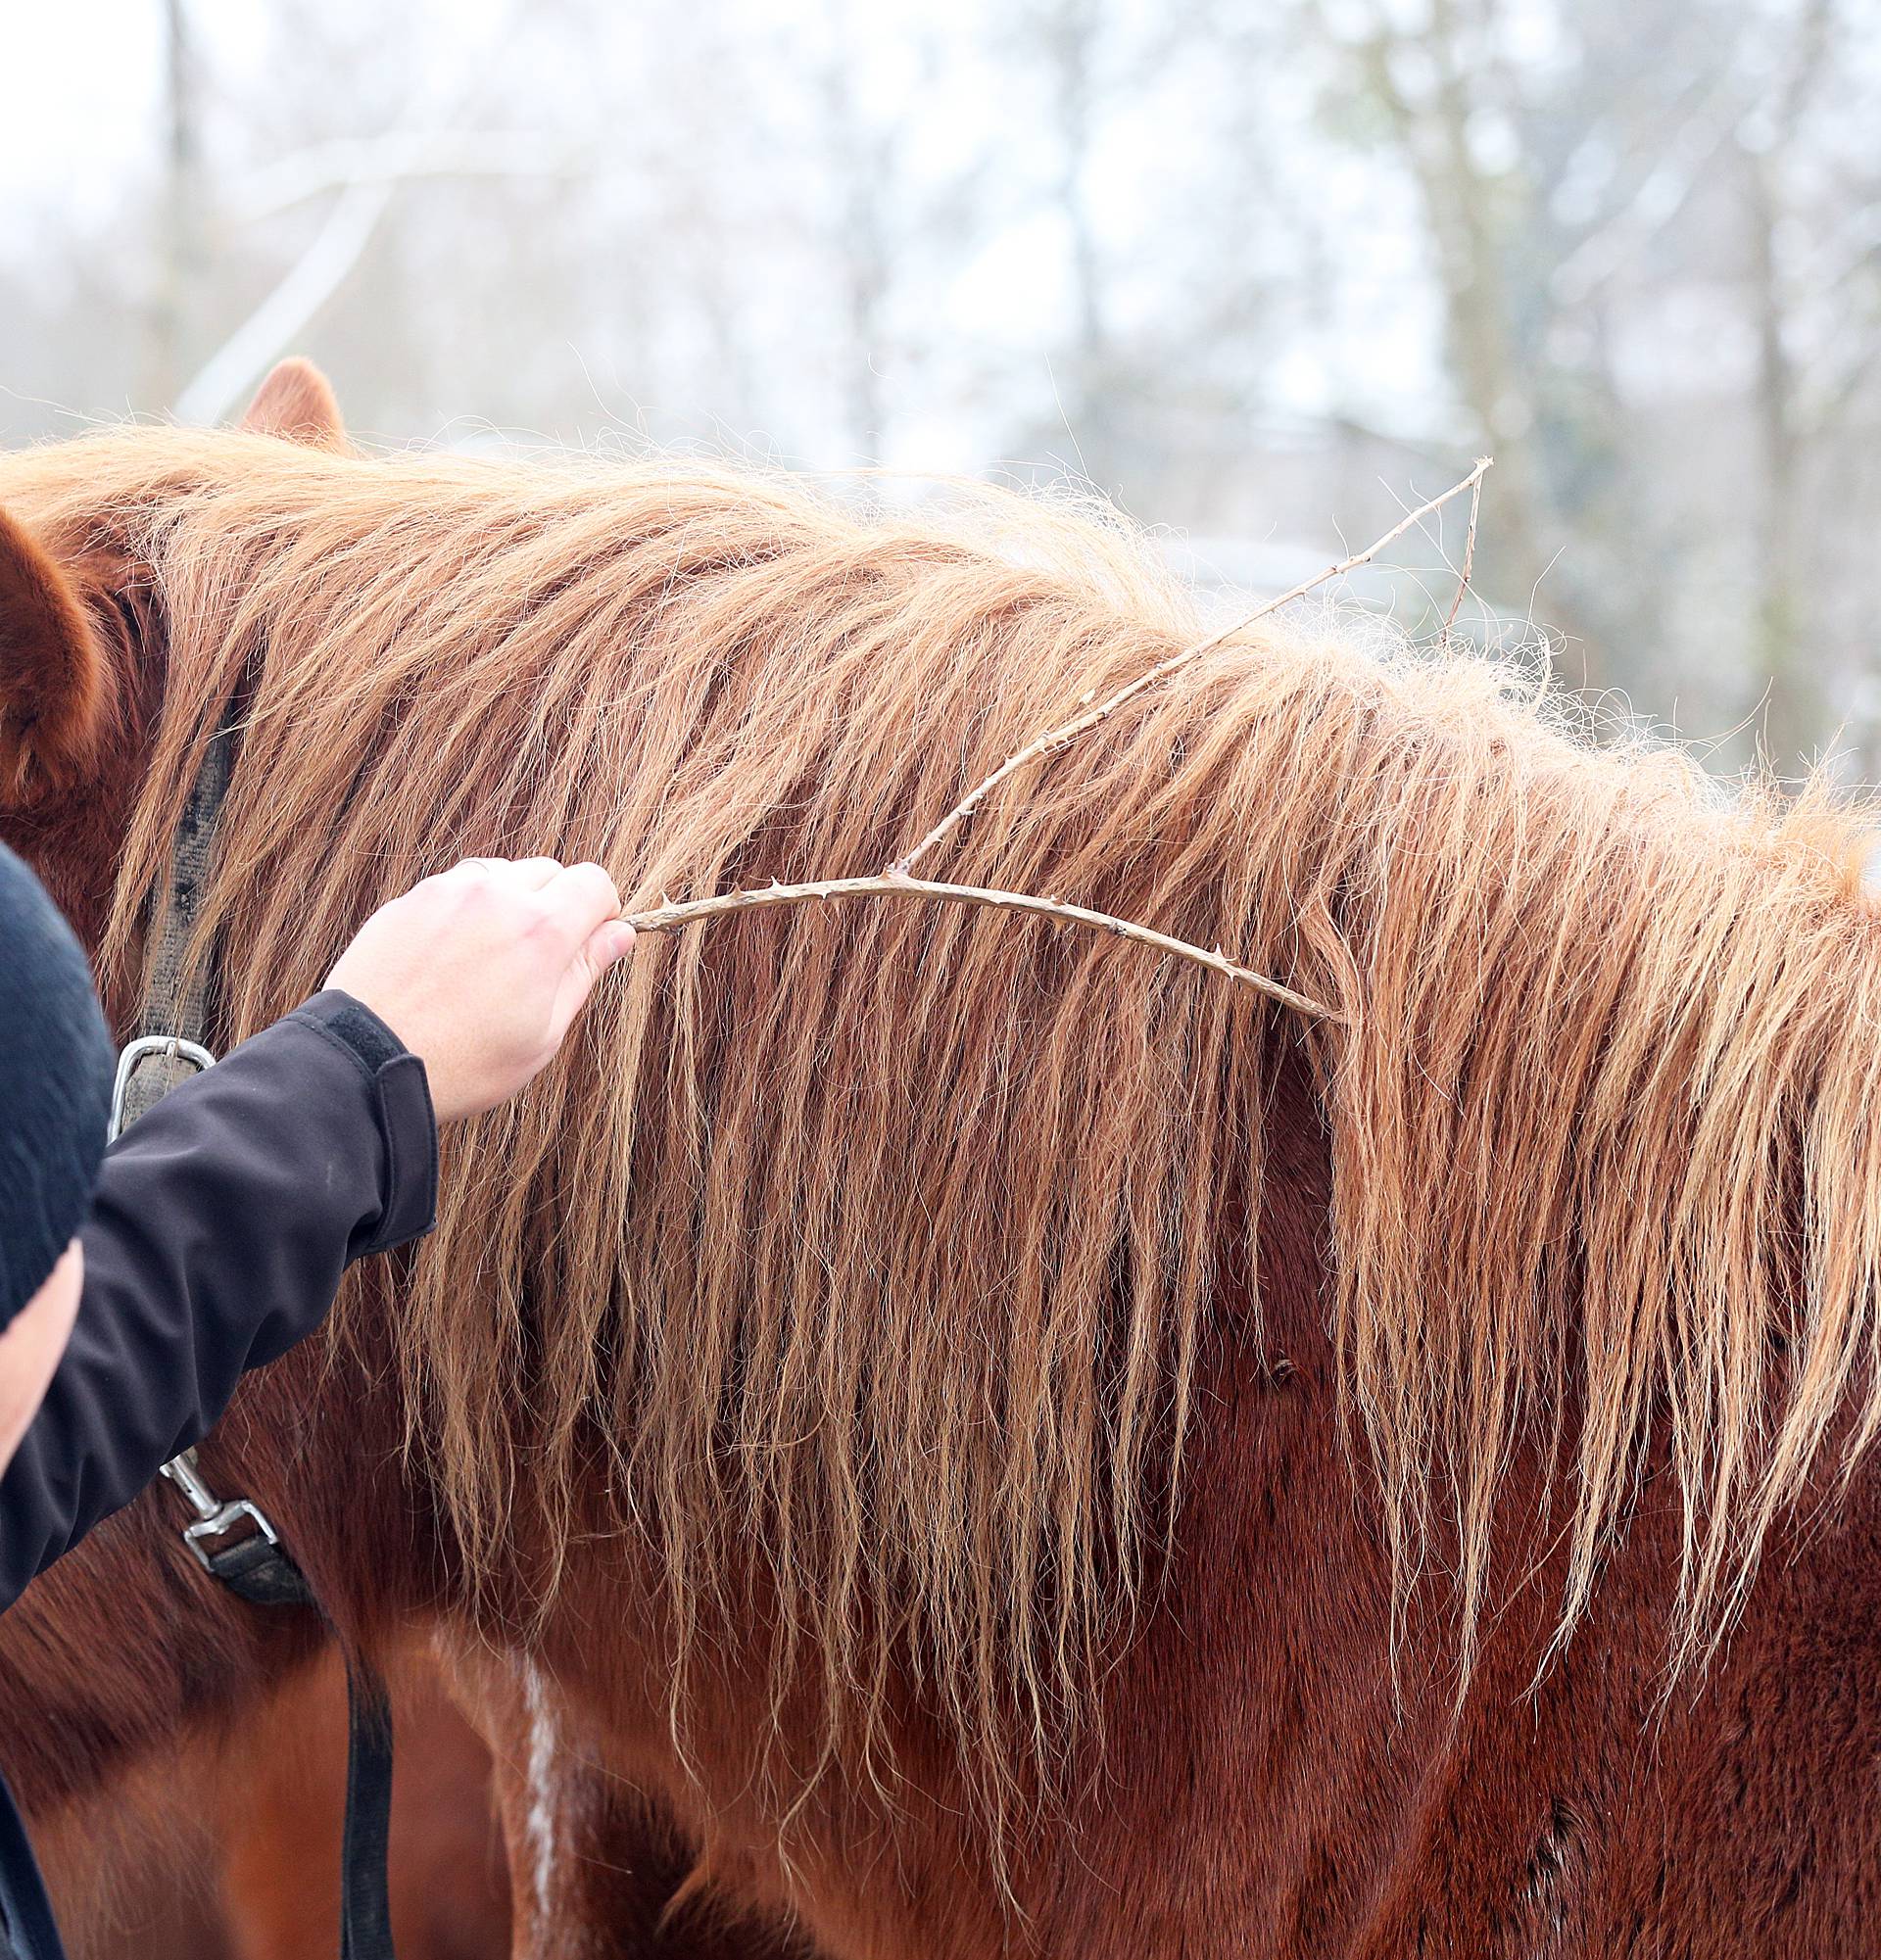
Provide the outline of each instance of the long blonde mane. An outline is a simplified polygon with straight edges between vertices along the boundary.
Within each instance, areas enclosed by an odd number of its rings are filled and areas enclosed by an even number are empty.
[[[1262,1084],[1278,1041],[1310,1040],[1334,1160],[1331,1311],[1399,1569],[1413,1570],[1439,1517],[1458,1545],[1466,1624],[1481,1613],[1500,1472],[1524,1433],[1563,1438],[1570,1626],[1624,1517],[1649,1437],[1667,1450],[1687,1527],[1676,1633],[1688,1645],[1715,1627],[1833,1432],[1839,1464],[1874,1433],[1881,1215],[1881,973],[1858,817],[1713,788],[1677,752],[1589,746],[1512,670],[1268,625],[1188,670],[988,804],[941,875],[1073,898],[1212,945],[1338,1006],[1344,1022],[1308,1032],[1246,993],[1108,940],[910,903],[737,919],[641,951],[538,1085],[451,1143],[440,1215],[398,1322],[415,1429],[476,1569],[495,1558],[519,1485],[572,1533],[599,1434],[620,1521],[658,1548],[682,1628],[698,1624],[733,1550],[774,1587],[788,1667],[815,1654],[836,1701],[879,1702],[892,1660],[911,1656],[965,1738],[989,1743],[1018,1705],[1045,1738],[1153,1554],[1196,1413],[1190,1392],[1224,1255],[1224,1191],[1260,1191]],[[1005,752],[1199,633],[1191,606],[1122,530],[1032,501],[986,496],[948,519],[858,518],[796,486],[690,467],[332,457],[259,438],[125,430],[0,462],[0,497],[58,536],[125,539],[151,565],[173,626],[169,706],[124,860],[111,956],[125,961],[213,719],[247,672],[253,697],[211,906],[234,1023],[253,1030],[309,990],[369,906],[467,851],[595,856],[635,901],[879,867]]]

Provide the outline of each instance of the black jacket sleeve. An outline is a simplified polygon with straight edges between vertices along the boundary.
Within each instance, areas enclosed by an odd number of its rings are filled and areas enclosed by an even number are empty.
[[[45,1400],[0,1483],[0,1609],[98,1521],[135,1497],[168,1459],[201,1437],[222,1412],[244,1371],[277,1358],[322,1321],[348,1263],[422,1235],[434,1221],[437,1137],[423,1067],[365,1007],[339,990],[320,994],[167,1096],[110,1149],[83,1240],[84,1286],[73,1333]]]

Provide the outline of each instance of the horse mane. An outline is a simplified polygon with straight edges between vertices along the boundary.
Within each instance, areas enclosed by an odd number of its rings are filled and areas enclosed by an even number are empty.
[[[437,1232],[419,1252],[397,1328],[415,1430],[475,1574],[490,1567],[519,1491],[546,1506],[552,1549],[582,1527],[598,1486],[658,1552],[683,1642],[701,1625],[734,1558],[759,1560],[787,1676],[814,1655],[833,1704],[878,1716],[892,1661],[910,1656],[959,1735],[996,1761],[1016,1707],[1044,1745],[1169,1531],[1233,1229],[1259,1219],[1263,1090],[1284,1044],[1304,1043],[1325,1104],[1333,1175],[1328,1292],[1349,1401],[1375,1461],[1394,1565],[1408,1583],[1439,1531],[1453,1548],[1466,1630],[1482,1615],[1500,1476],[1525,1437],[1555,1450],[1569,1543],[1564,1635],[1623,1526],[1650,1450],[1664,1451],[1685,1521],[1673,1638],[1692,1653],[1725,1622],[1773,1518],[1823,1465],[1851,1465],[1881,1422],[1881,982],[1862,811],[1715,785],[1684,754],[1629,737],[1597,747],[1534,678],[1493,661],[1424,654],[1328,618],[1323,626],[1263,621],[992,798],[936,875],[1072,898],[1227,951],[1337,1007],[1342,1020],[1308,1029],[1244,992],[1098,936],[903,902],[743,916],[639,951],[529,1092],[449,1139]],[[248,716],[209,908],[233,1032],[255,1030],[311,989],[368,908],[463,853],[555,851],[609,865],[632,905],[767,881],[876,870],[1013,747],[1200,634],[1192,604],[1124,526],[1034,498],[962,494],[949,513],[860,515],[798,485],[688,464],[334,456],[257,438],[131,428],[5,461],[0,491],[33,522],[123,540],[150,568],[171,623],[169,697],[122,866],[109,958],[131,963],[180,804],[223,701],[245,687]]]

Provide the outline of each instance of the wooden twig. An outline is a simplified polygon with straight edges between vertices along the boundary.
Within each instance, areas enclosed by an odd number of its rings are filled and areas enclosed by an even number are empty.
[[[700,921],[738,912],[833,900],[904,896],[957,903],[1044,918],[1105,932],[1205,969],[1269,995],[1282,1005],[1318,1019],[1338,1020],[1334,1011],[1272,979],[1231,962],[1220,948],[1206,949],[1135,923],[1054,899],[981,887],[926,881],[892,871],[883,874],[742,890],[625,915],[625,922],[640,932],[667,932]]]
[[[1423,517],[1467,490],[1472,492],[1463,584],[1444,630],[1446,637],[1470,579],[1482,479],[1493,459],[1485,456],[1457,484],[1414,509],[1371,545],[1261,605],[1219,632],[1167,658],[1093,706],[1087,694],[1078,716],[1035,739],[987,777],[903,856],[876,875],[741,890],[624,915],[626,923],[644,933],[674,931],[698,922],[744,911],[854,898],[913,897],[977,906],[1075,924],[1116,935],[1202,968],[1266,994],[1286,1007],[1318,1019],[1339,1021],[1336,1011],[1272,979],[1231,962],[1220,948],[1206,949],[1124,919],[1047,897],[913,878],[910,867],[970,818],[989,792],[1029,763],[1062,748],[1106,719],[1131,698],[1281,607],[1367,562]]]
[[[1366,563],[1417,522],[1467,490],[1475,490],[1494,458],[1480,457],[1470,474],[1451,488],[1423,503],[1363,550],[1346,557],[1261,605],[1215,634],[1166,658],[1102,700],[1061,725],[1041,734],[999,765],[951,809],[913,847],[888,867],[885,876],[905,876],[914,864],[971,817],[987,794],[1027,764],[1064,747],[1104,721],[1130,699],[1256,623],[1319,587]]]
[[[1481,461],[1471,491],[1464,557],[1459,586],[1439,636],[1439,652],[1448,652],[1452,628],[1471,580],[1481,495]]]

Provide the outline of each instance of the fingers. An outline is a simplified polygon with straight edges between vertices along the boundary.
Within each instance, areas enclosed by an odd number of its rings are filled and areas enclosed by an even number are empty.
[[[517,883],[527,890],[538,891],[547,886],[563,869],[556,858],[542,856],[516,861],[512,869]]]
[[[634,928],[619,919],[611,919],[596,930],[584,948],[584,956],[595,966],[597,973],[603,972],[632,950],[637,936]]]
[[[585,947],[597,931],[617,918],[621,909],[618,891],[611,877],[599,864],[581,863],[559,871],[541,887],[540,899],[549,926],[570,956]]]
[[[560,862],[554,857],[540,856],[517,860],[491,857],[471,857],[461,860],[441,876],[447,879],[466,881],[482,878],[496,878],[529,891],[542,890],[562,869]]]

